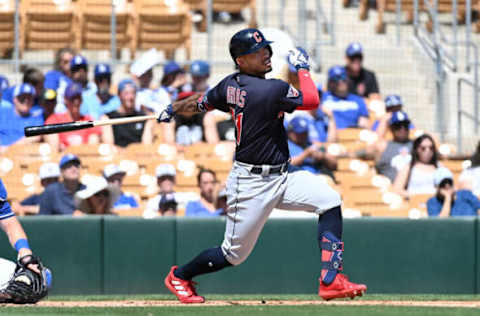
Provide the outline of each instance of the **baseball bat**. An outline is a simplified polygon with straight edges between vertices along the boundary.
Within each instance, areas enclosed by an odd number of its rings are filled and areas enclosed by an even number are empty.
[[[117,118],[104,120],[90,121],[79,121],[66,123],[54,124],[43,125],[37,126],[28,126],[24,128],[24,132],[26,137],[58,133],[72,131],[94,127],[98,126],[126,124],[131,123],[140,122],[153,119],[157,119],[158,115],[146,115],[144,116],[140,116],[121,118]]]

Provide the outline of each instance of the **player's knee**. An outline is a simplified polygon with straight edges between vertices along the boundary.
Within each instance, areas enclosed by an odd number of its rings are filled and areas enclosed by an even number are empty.
[[[224,245],[222,245],[222,249],[225,255],[226,260],[234,266],[240,265],[242,263],[248,258],[249,254],[249,252],[244,251],[243,247],[224,247]]]

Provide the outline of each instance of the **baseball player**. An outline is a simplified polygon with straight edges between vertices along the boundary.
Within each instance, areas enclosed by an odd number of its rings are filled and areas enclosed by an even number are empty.
[[[7,194],[6,190],[0,178],[0,226],[6,233],[12,246],[18,251],[18,259],[17,264],[7,260],[0,258],[0,303],[16,303],[18,304],[35,303],[48,294],[48,288],[51,283],[51,272],[46,268],[44,268],[39,258],[34,256],[29,246],[25,232],[12,211],[8,202],[6,202]]]
[[[265,74],[271,71],[272,42],[268,41],[258,29],[245,29],[235,33],[230,42],[230,53],[238,71],[225,78],[200,99],[182,103],[175,102],[162,112],[158,118],[159,122],[167,122],[178,112],[201,112],[216,109],[232,114],[236,127],[236,147],[235,160],[227,181],[227,194],[226,229],[222,246],[205,250],[187,264],[179,267],[173,266],[165,279],[165,286],[183,303],[203,303],[205,299],[197,294],[192,279],[196,276],[217,271],[227,267],[238,265],[245,261],[253,249],[260,233],[273,208],[313,212],[319,214],[318,229],[318,240],[321,251],[321,266],[319,295],[324,299],[361,296],[366,290],[366,285],[352,283],[341,273],[343,252],[341,198],[324,180],[307,171],[297,169],[289,164],[289,153],[283,121],[284,112],[292,112],[296,110],[311,110],[319,107],[318,93],[309,73],[308,54],[300,47],[289,54],[289,62],[297,68],[300,87],[300,91],[282,80],[265,79]]]

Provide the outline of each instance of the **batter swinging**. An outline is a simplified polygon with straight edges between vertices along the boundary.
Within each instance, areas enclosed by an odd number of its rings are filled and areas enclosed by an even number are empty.
[[[311,173],[290,167],[286,132],[283,126],[283,113],[298,110],[309,110],[317,108],[319,104],[318,93],[309,73],[308,54],[300,47],[289,54],[289,62],[297,68],[301,92],[282,80],[265,80],[265,74],[271,71],[272,42],[266,40],[258,29],[244,29],[233,36],[230,42],[230,53],[239,71],[228,76],[199,100],[192,99],[186,103],[171,105],[159,115],[159,122],[168,122],[175,113],[208,111],[215,108],[233,115],[236,127],[236,147],[235,160],[227,181],[227,201],[228,205],[225,236],[221,246],[205,250],[190,262],[180,267],[173,266],[165,279],[165,285],[183,303],[202,303],[206,300],[197,294],[192,280],[195,276],[220,270],[233,265],[238,265],[245,261],[254,247],[260,233],[273,208],[319,213],[318,240],[322,258],[319,294],[323,299],[360,296],[367,290],[365,285],[352,283],[341,273],[343,248],[342,231],[341,198],[325,181]]]

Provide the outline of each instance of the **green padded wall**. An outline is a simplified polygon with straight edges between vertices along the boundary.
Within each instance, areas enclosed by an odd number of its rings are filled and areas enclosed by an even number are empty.
[[[344,227],[344,240],[345,244],[344,263],[345,271],[352,280],[366,282],[370,293],[475,293],[475,274],[476,266],[475,249],[476,219],[466,218],[412,220],[404,219],[378,219],[369,219],[346,220]]]
[[[175,219],[154,219],[106,217],[104,221],[104,271],[105,293],[128,294],[157,293],[168,293],[163,284],[163,280],[168,269],[174,264],[176,235],[175,228]]]

